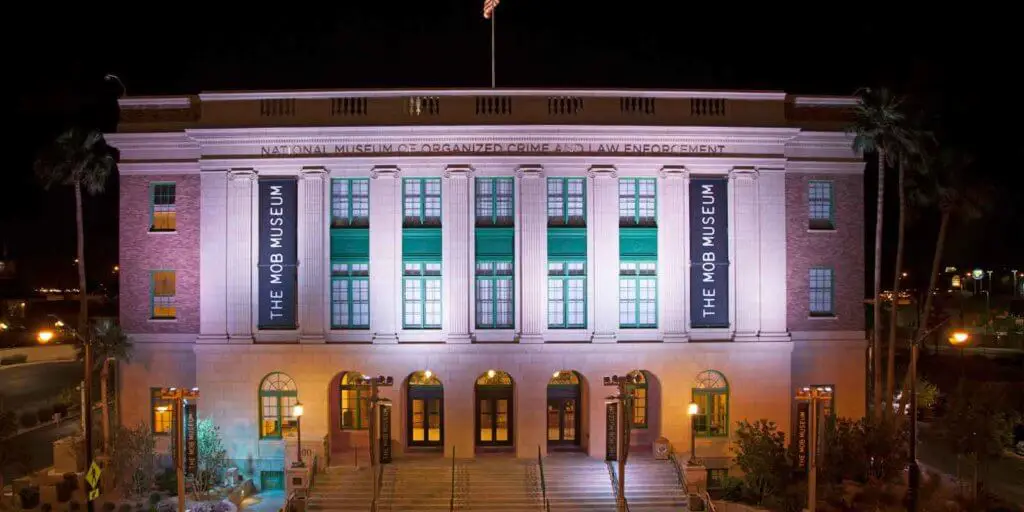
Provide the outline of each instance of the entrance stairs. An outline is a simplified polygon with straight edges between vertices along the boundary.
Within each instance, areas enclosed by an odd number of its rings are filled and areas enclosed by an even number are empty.
[[[417,457],[393,461],[393,463],[384,465],[378,510],[382,512],[399,511],[449,511],[451,497],[451,459]],[[458,476],[460,465],[456,462],[456,472]],[[460,482],[456,478],[456,486]]]
[[[307,500],[307,509],[311,511],[340,511],[369,510],[373,496],[372,474],[369,467],[331,467],[316,476],[314,487]]]
[[[558,453],[550,455],[544,459],[544,472],[548,502],[552,511],[575,511],[616,512],[616,501],[608,469],[605,463],[581,453]]]
[[[671,460],[655,460],[651,453],[630,453],[626,468],[625,495],[630,512],[655,512],[685,510],[688,505],[688,498],[675,463]],[[612,463],[613,471],[617,472],[618,464]]]

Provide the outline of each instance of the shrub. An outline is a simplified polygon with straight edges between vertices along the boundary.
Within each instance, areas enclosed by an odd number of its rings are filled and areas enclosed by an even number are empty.
[[[150,429],[141,422],[133,428],[119,427],[114,431],[112,444],[110,469],[115,487],[119,489],[125,497],[142,496],[146,492],[153,488],[157,463],[157,457],[155,451],[155,441]]]
[[[29,357],[25,354],[17,354],[0,359],[0,366],[5,366],[26,363]]]
[[[44,406],[37,409],[36,414],[39,423],[44,423],[51,420],[53,413],[53,408],[46,406]]]
[[[38,422],[37,416],[31,412],[26,412],[21,414],[19,418],[19,422],[23,428],[29,428],[35,426]]]
[[[793,470],[788,457],[785,445],[785,434],[778,431],[776,423],[762,419],[751,424],[744,420],[739,423],[735,442],[736,462],[742,471],[744,486],[756,504],[763,504],[768,497],[782,495],[789,484]]]
[[[160,502],[162,498],[161,493],[157,492],[154,492],[149,495],[148,501],[151,505],[155,505]]]
[[[198,452],[198,473],[194,483],[198,493],[207,493],[216,482],[220,481],[227,466],[227,454],[219,433],[219,427],[215,425],[211,418],[199,419],[197,426],[198,434],[197,444]]]
[[[175,494],[177,491],[177,475],[175,470],[166,470],[156,477],[156,488],[160,491],[169,494]]]
[[[26,487],[19,490],[19,498],[21,502],[21,507],[24,509],[32,509],[39,505],[40,496],[38,487]]]
[[[62,416],[67,416],[69,408],[69,404],[65,403],[57,403],[53,405],[53,412]]]

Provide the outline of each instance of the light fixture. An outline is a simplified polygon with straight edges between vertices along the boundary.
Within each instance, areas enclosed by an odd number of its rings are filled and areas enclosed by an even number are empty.
[[[955,345],[959,345],[965,343],[969,338],[969,334],[964,331],[956,331],[952,333],[949,339],[950,343]]]
[[[0,322],[0,331],[9,329],[9,325],[3,322]]]
[[[693,402],[691,402],[688,407],[687,411],[688,415],[692,416],[697,415],[699,411],[699,407],[697,403]]]
[[[304,409],[303,405],[299,402],[296,402],[294,406],[293,407],[293,416],[297,418],[302,416],[304,413]]]
[[[553,378],[555,378],[557,379],[560,375],[561,372],[559,371],[555,371],[553,374]]]
[[[190,389],[192,390],[190,391],[196,392],[200,391],[198,387],[194,387]]]
[[[41,330],[37,335],[37,339],[41,344],[45,344],[49,342],[53,339],[54,335],[53,331],[47,330]]]
[[[55,323],[54,322],[55,327],[60,328],[64,327],[64,325],[65,325],[63,321],[58,319]]]
[[[429,370],[424,371],[424,377],[427,379],[431,379],[433,375],[432,371],[428,369]]]
[[[491,369],[487,371],[487,376],[489,379],[493,379],[494,378],[496,374],[495,370]]]
[[[159,412],[167,412],[169,409],[169,407],[167,406],[159,406],[155,409]]]

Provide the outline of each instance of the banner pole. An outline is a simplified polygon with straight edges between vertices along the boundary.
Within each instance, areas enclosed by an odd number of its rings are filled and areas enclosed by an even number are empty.
[[[492,11],[490,18],[491,18],[491,87],[493,90],[496,86],[496,70],[495,47],[495,27],[496,13]]]

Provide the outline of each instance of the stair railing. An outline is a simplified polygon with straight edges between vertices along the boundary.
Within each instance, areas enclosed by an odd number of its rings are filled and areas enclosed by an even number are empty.
[[[371,512],[377,512],[379,509],[379,501],[381,492],[383,485],[383,464],[377,464],[377,468],[373,470],[376,476],[373,498],[371,504]]]
[[[618,491],[618,476],[616,473],[616,464],[612,461],[606,461],[606,465],[609,475],[613,492],[616,499],[617,512],[629,512],[628,503],[625,496],[620,494]]]
[[[538,462],[540,477],[540,484],[542,492],[543,505],[545,512],[550,512],[550,505],[548,499],[546,495],[546,483],[543,463],[543,459],[541,453],[541,449],[538,444],[537,451]]]
[[[455,508],[455,490],[456,468],[456,457],[455,459],[456,451],[454,445],[452,448],[452,461],[451,476],[450,499],[450,512],[454,512]]]

